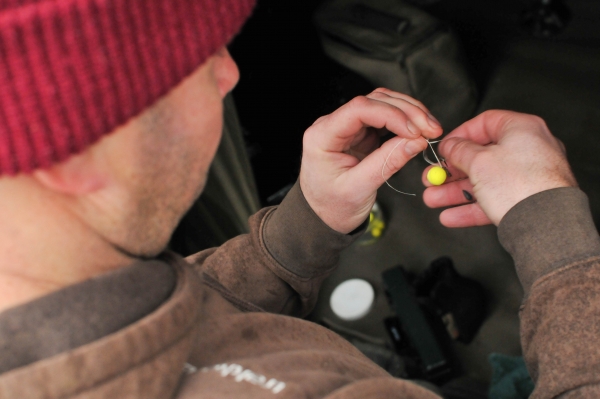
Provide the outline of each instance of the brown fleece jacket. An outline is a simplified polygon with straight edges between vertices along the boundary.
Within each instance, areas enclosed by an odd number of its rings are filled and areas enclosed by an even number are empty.
[[[511,209],[501,222],[498,233],[501,242],[514,259],[518,274],[525,291],[525,299],[520,311],[521,325],[521,341],[526,362],[536,386],[531,398],[600,398],[600,238],[593,222],[586,195],[577,188],[560,188],[542,192],[526,199]]]
[[[221,247],[205,251],[185,260],[169,253],[154,261],[142,262],[65,289],[0,314],[0,398],[264,398],[436,398],[434,394],[410,382],[393,378],[330,330],[292,316],[305,315],[314,304],[321,281],[332,271],[340,251],[356,238],[331,231],[312,211],[296,185],[280,207],[262,210],[250,219],[251,233],[232,240]],[[536,382],[535,397],[597,397],[598,355],[596,315],[600,307],[594,288],[599,271],[600,243],[590,218],[585,196],[578,189],[560,189],[541,193],[517,205],[502,222],[499,232],[503,244],[513,254],[528,296],[522,311],[524,353]]]

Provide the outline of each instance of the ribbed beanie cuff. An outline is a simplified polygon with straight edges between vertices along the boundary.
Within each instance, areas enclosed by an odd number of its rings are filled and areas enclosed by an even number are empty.
[[[190,74],[237,33],[253,8],[255,0],[5,0],[0,7],[0,174],[11,175],[49,166],[81,151],[152,104]]]

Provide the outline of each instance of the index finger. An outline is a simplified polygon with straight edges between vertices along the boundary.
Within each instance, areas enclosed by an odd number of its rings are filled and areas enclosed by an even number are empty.
[[[413,133],[407,127],[408,118],[402,110],[390,104],[365,97],[357,97],[352,100],[321,120],[307,130],[306,134],[312,136],[318,144],[319,149],[331,152],[342,152],[348,149],[354,139],[360,132],[369,127],[378,129],[385,128],[400,137],[411,139],[420,137],[419,132]]]
[[[480,145],[487,145],[491,143],[498,143],[502,137],[506,132],[508,125],[516,119],[525,115],[516,112],[497,110],[491,110],[485,112],[466,122],[447,135],[445,139],[439,143],[440,152],[444,153],[444,147],[446,147],[444,141],[451,138],[458,138],[465,139]]]

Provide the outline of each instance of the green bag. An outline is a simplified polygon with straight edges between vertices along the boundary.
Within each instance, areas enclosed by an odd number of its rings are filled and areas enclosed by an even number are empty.
[[[421,101],[440,121],[447,131],[455,128],[473,115],[477,104],[477,93],[475,85],[467,70],[459,41],[452,31],[430,15],[400,0],[332,0],[324,3],[316,12],[315,19],[325,53],[337,62],[362,76],[378,87],[382,86],[411,96]]]

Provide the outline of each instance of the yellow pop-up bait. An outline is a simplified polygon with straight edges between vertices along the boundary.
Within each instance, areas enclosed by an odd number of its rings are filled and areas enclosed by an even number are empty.
[[[427,172],[427,180],[433,185],[438,186],[443,184],[446,180],[448,176],[451,176],[449,171],[444,167],[445,161],[439,158],[431,145],[440,141],[431,141],[426,139],[427,142],[437,161],[435,162],[430,161],[426,154],[426,151],[423,151],[423,156],[426,161],[434,166]],[[398,146],[406,140],[404,139],[397,143],[388,155],[382,167],[381,175],[387,185],[395,191],[405,195],[416,196],[416,194],[408,193],[399,190],[390,185],[384,175],[385,168],[391,155]]]
[[[445,169],[439,166],[434,166],[428,171],[427,175],[427,179],[432,185],[437,186],[441,185],[446,181],[447,175]]]

